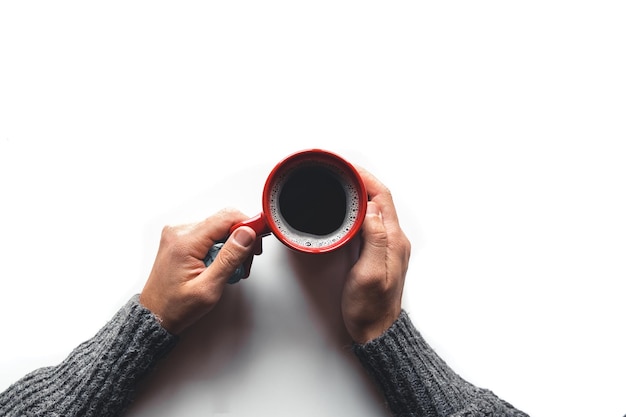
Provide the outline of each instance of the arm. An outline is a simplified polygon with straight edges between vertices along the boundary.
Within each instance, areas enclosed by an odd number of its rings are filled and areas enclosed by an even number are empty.
[[[201,222],[194,224],[164,228],[158,252],[152,270],[141,294],[133,297],[93,338],[79,346],[60,365],[36,370],[15,383],[0,395],[0,415],[4,417],[35,417],[52,416],[75,417],[112,417],[121,415],[131,401],[140,380],[174,347],[178,334],[211,310],[219,300],[228,279],[239,265],[244,264],[249,273],[253,255],[261,252],[261,244],[253,230],[247,227],[240,227],[229,237],[215,260],[208,268],[202,261],[214,242],[226,236],[233,225],[248,217],[235,210],[224,210]]]
[[[479,388],[462,379],[441,359],[416,330],[406,312],[402,311],[397,321],[382,336],[364,344],[355,344],[352,349],[360,361],[381,389],[392,412],[398,416],[462,416],[466,417],[493,416],[529,417],[488,390]]]
[[[176,337],[168,333],[158,322],[151,312],[139,304],[136,295],[91,339],[81,344],[59,365],[36,370],[15,383],[0,395],[0,415],[10,417],[25,416],[119,416],[129,404],[137,382],[152,369],[159,359],[166,355],[175,345]]]
[[[378,385],[384,395],[390,409],[395,416],[427,416],[431,417],[458,416],[527,416],[489,391],[475,387],[458,376],[430,347],[415,328],[400,303],[411,250],[410,243],[400,227],[397,214],[389,190],[367,171],[360,169],[370,198],[362,231],[362,244],[360,256],[347,276],[342,295],[342,310],[345,326],[355,343],[353,349],[356,355]]]

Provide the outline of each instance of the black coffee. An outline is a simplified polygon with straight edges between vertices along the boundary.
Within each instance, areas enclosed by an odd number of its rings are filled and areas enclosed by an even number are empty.
[[[347,209],[347,198],[345,188],[334,173],[323,167],[317,166],[304,166],[293,171],[285,181],[279,195],[279,211],[285,221],[296,231],[319,236],[324,236],[335,232],[341,227],[346,217]]]

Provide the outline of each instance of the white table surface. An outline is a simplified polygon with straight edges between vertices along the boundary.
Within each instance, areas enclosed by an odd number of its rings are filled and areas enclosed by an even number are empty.
[[[162,226],[201,219],[228,205],[253,215],[259,211],[262,185],[272,166],[289,153],[312,146],[331,150],[370,170],[391,188],[404,229],[414,245],[403,304],[424,336],[457,372],[479,386],[486,387],[533,416],[622,416],[626,411],[624,307],[626,200],[624,8],[616,2],[531,2],[513,6],[494,2],[384,5],[358,2],[317,2],[306,7],[289,2],[231,2],[221,5],[108,2],[98,6],[63,1],[32,6],[17,2],[0,3],[0,315],[3,319],[0,352],[0,391],[32,369],[58,363],[77,345],[91,336],[143,285],[153,261]],[[338,317],[337,278],[348,265],[345,252],[320,260],[300,259],[269,235],[249,281],[228,288],[217,308],[189,332],[143,388],[129,416],[271,415],[276,416],[385,415],[380,396],[352,356]]]

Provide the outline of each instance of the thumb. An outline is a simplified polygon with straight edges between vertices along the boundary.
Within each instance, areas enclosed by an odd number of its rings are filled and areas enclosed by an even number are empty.
[[[217,255],[215,260],[205,272],[210,275],[212,280],[224,283],[233,275],[236,269],[243,264],[253,255],[255,248],[256,233],[253,229],[247,226],[241,226],[236,229],[229,237],[224,244]]]

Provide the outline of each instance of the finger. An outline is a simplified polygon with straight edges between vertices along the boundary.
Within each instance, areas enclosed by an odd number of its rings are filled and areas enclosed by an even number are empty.
[[[369,196],[373,197],[385,191],[386,187],[381,181],[370,172],[364,168],[359,166],[355,166],[358,172],[366,186],[367,191]]]
[[[382,219],[380,210],[376,202],[370,201],[367,206],[367,211],[362,228],[362,244],[361,253],[358,261],[355,267],[366,274],[367,276],[378,277],[386,275],[387,239],[387,233]]]
[[[250,218],[238,210],[232,209],[223,209],[213,215],[198,223],[189,231],[189,237],[194,242],[194,246],[198,251],[197,257],[204,257],[212,245],[228,236],[231,228],[236,224]]]
[[[249,261],[251,266],[251,261],[257,246],[256,242],[257,238],[256,234],[253,229],[247,226],[243,226],[236,229],[233,233],[226,241],[216,257],[214,262],[204,271],[199,278],[203,281],[215,282],[221,284],[225,284],[238,267],[243,264],[244,265]]]
[[[377,178],[367,170],[361,167],[356,167],[365,185],[369,197],[371,201],[375,201],[378,205],[381,211],[386,226],[391,227],[397,227],[398,221],[398,217],[390,190]]]

